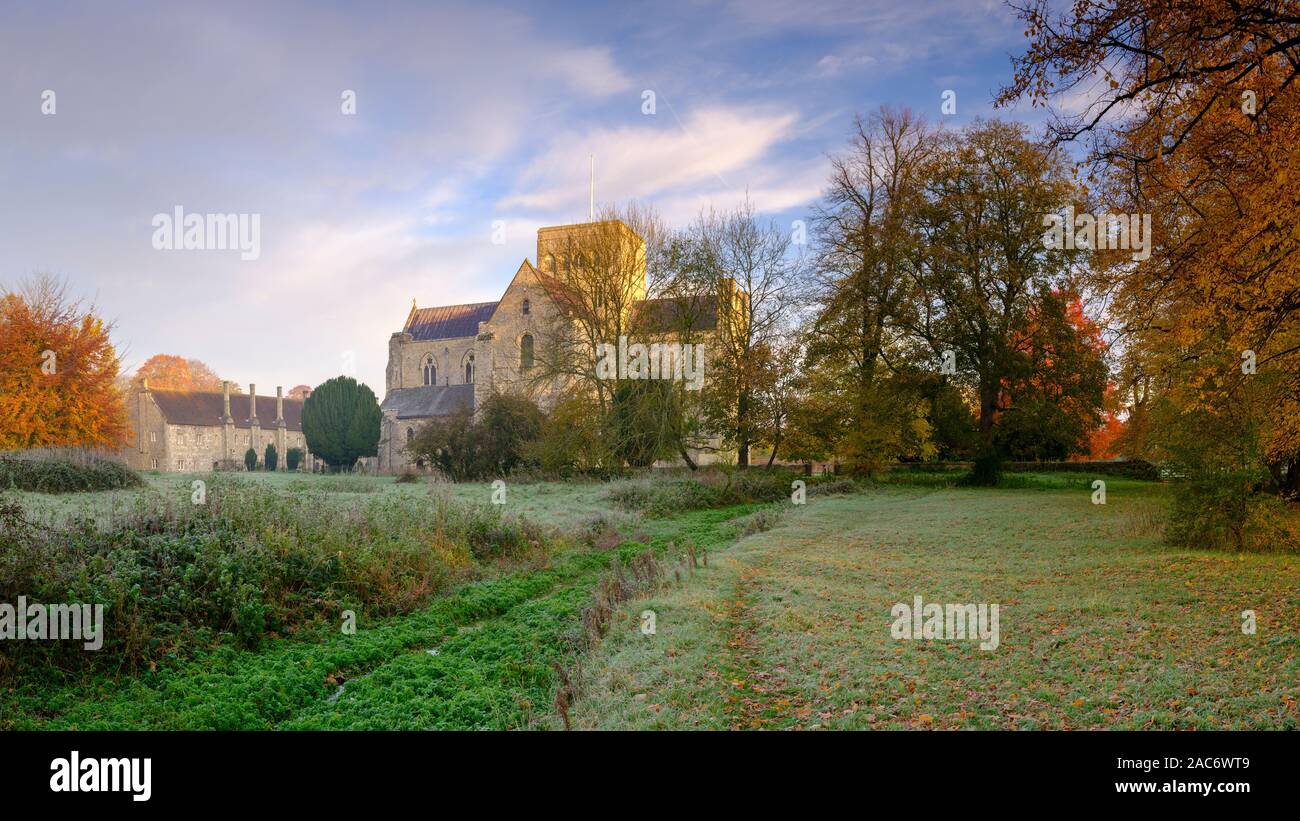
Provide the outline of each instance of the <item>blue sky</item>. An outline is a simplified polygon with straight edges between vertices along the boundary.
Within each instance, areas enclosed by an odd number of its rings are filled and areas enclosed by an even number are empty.
[[[400,328],[414,297],[421,306],[496,299],[524,257],[533,257],[536,227],[585,219],[589,154],[595,154],[597,206],[636,200],[653,206],[673,225],[688,222],[703,206],[728,207],[748,194],[762,213],[786,222],[806,216],[824,187],[828,154],[842,150],[856,113],[895,103],[955,126],[992,114],[991,96],[1010,76],[1009,55],[1024,47],[1023,28],[1002,3],[971,0],[736,2],[689,1],[638,3],[4,3],[0,18],[0,284],[42,271],[63,277],[112,320],[128,371],[156,352],[203,359],[225,378],[265,389],[324,381],[352,360],[356,375],[382,395],[388,336]],[[189,212],[260,214],[261,255],[242,261],[238,251],[156,251],[151,219],[178,206]],[[943,90],[957,92],[957,115],[940,114]],[[341,113],[341,94],[356,92],[356,115]],[[55,91],[55,114],[41,113],[43,91]],[[493,222],[505,221],[505,244],[492,244]],[[655,92],[656,113],[641,113],[646,90]],[[998,116],[1039,118],[1032,112],[1000,111]]]

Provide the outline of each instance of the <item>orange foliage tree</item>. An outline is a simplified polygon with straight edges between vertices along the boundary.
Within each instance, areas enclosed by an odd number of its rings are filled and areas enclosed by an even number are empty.
[[[1058,291],[1042,295],[1030,308],[1024,326],[1013,333],[1014,365],[1002,382],[995,429],[997,440],[1007,454],[1017,459],[1056,460],[1089,452],[1092,435],[1102,422],[1103,401],[1108,381],[1105,344],[1098,326],[1084,314],[1081,298],[1068,292]]]
[[[125,445],[129,428],[124,399],[116,385],[120,363],[110,339],[110,325],[95,315],[94,309],[68,297],[64,286],[49,276],[38,276],[16,290],[0,292],[0,450],[52,447],[116,448]]]
[[[167,390],[215,391],[222,389],[222,381],[215,372],[204,363],[196,359],[187,359],[177,355],[157,354],[145,361],[136,372],[136,377],[147,379],[151,388]]]
[[[1044,0],[1019,8],[1031,44],[1015,63],[1015,79],[1001,94],[1002,103],[1022,98],[1049,105],[1059,93],[1084,98],[1084,107],[1055,116],[1048,130],[1058,140],[1085,139],[1095,187],[1116,211],[1150,216],[1149,256],[1103,253],[1092,286],[1112,299],[1114,318],[1126,335],[1123,389],[1132,397],[1124,439],[1128,447],[1164,460],[1189,480],[1180,487],[1165,536],[1174,543],[1247,549],[1300,545],[1285,509],[1269,492],[1300,499],[1300,8],[1294,0],[1201,0],[1190,2],[1139,0],[1079,0],[1055,10]]]

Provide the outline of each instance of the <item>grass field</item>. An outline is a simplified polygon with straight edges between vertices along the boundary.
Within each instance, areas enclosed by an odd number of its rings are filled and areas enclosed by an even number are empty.
[[[557,728],[554,666],[583,656],[583,692],[572,712],[573,726],[589,728],[1295,728],[1300,722],[1300,557],[1171,551],[1159,541],[1166,486],[1109,478],[1107,505],[1091,504],[1090,476],[1016,475],[1005,489],[962,489],[943,476],[905,477],[849,495],[809,496],[807,504],[744,505],[645,518],[612,509],[603,483],[510,483],[507,509],[568,531],[600,515],[620,520],[623,542],[611,549],[568,547],[539,568],[520,569],[467,584],[409,614],[360,623],[355,636],[322,629],[271,641],[255,651],[221,646],[163,663],[138,675],[24,679],[0,694],[0,728],[373,729]],[[1000,604],[1000,646],[982,651],[974,641],[892,639],[890,607],[918,595],[928,602]],[[666,558],[670,582],[655,595],[620,606],[603,641],[586,651],[579,641],[583,611],[602,572],[648,547]],[[248,479],[282,490],[313,488],[341,509],[373,494],[447,494],[472,503],[489,502],[489,484],[398,484],[392,478],[256,475]],[[34,516],[104,515],[149,493],[184,502],[195,477],[151,475],[142,491],[62,496],[21,495]],[[774,529],[737,539],[737,520],[764,509],[782,512]],[[674,565],[686,538],[710,555],[707,566]],[[642,635],[639,614],[655,611],[656,634]],[[1243,610],[1256,611],[1257,633],[1242,633]]]
[[[1170,551],[1160,545],[1161,486],[1109,479],[1107,505],[1092,505],[1087,477],[1057,476],[1021,490],[890,487],[858,495],[812,500],[775,529],[743,540],[698,574],[694,585],[630,607],[588,666],[587,695],[577,710],[577,726],[622,729],[669,728],[952,728],[997,729],[1295,728],[1300,722],[1300,558]],[[891,638],[891,606],[919,595],[928,602],[1001,604],[1001,646],[987,652],[971,641],[904,641]],[[646,637],[632,627],[641,609],[655,610],[657,633]],[[1241,611],[1257,611],[1257,634],[1243,635]]]

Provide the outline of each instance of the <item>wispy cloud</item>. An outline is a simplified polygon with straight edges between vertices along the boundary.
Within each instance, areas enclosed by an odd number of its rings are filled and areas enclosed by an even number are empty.
[[[1002,6],[943,0],[910,2],[673,0],[601,14],[582,4],[555,3],[543,13],[522,1],[384,2],[370,8],[292,0],[274,4],[235,0],[220,4],[8,4],[0,28],[0,282],[43,269],[63,276],[117,321],[117,340],[137,363],[157,351],[195,355],[242,384],[314,383],[338,372],[340,350],[353,350],[361,378],[382,386],[387,337],[400,327],[413,296],[423,305],[495,298],[532,247],[535,226],[581,219],[587,210],[587,155],[596,156],[596,194],[600,204],[640,199],[680,224],[708,206],[728,207],[747,195],[762,211],[785,220],[804,216],[824,185],[826,153],[841,150],[853,114],[889,102],[937,112],[936,77],[959,77],[963,114],[982,111],[973,101],[999,82],[1018,32]],[[222,251],[160,252],[150,247],[151,217],[181,204],[187,211],[261,214],[262,257],[249,263]],[[40,114],[42,90],[57,91],[57,115]],[[658,94],[656,115],[640,114],[643,88]],[[356,93],[356,116],[340,112],[343,90]],[[493,220],[507,222],[506,243],[491,243]]]

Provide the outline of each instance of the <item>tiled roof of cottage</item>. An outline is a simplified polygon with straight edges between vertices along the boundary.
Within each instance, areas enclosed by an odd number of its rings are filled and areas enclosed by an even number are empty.
[[[478,303],[433,307],[414,310],[409,317],[404,331],[417,341],[475,336],[478,332],[478,323],[489,319],[499,302]]]
[[[473,410],[474,404],[474,384],[465,384],[423,386],[391,390],[380,408],[386,413],[394,412],[397,419],[437,417],[450,415],[462,409]]]
[[[179,391],[154,389],[149,392],[168,423],[178,425],[221,426],[223,417],[223,393],[216,392]],[[251,428],[249,417],[249,395],[232,393],[230,397],[231,415],[237,428]],[[259,424],[263,428],[274,428],[276,420],[276,397],[259,395],[256,404]],[[282,403],[287,430],[302,431],[302,401],[285,398]]]

